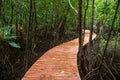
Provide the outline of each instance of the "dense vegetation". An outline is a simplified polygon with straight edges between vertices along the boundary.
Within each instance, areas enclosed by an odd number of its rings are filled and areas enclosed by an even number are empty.
[[[77,59],[79,71],[80,75],[82,80],[119,80],[120,75],[119,71],[120,71],[120,34],[120,10],[119,6],[120,4],[120,0],[101,0],[99,3],[99,0],[86,0],[86,5],[84,6],[80,6],[84,4],[84,1],[82,0],[78,0],[79,2],[79,10],[78,14],[79,20],[79,49]],[[89,22],[90,35],[89,42],[87,46],[87,47],[82,46],[82,40],[84,36],[83,34],[82,36],[82,31],[86,26],[87,24],[84,23]],[[92,41],[92,33],[94,30],[97,34],[97,36],[96,40]],[[80,14],[83,13],[83,15]],[[88,14],[85,13],[87,12]]]
[[[8,78],[12,80],[20,80],[21,78],[29,68],[34,62],[37,59],[41,56],[42,56],[44,52],[53,47],[61,43],[72,39],[78,37],[78,13],[77,11],[79,6],[78,5],[78,1],[72,0],[0,0],[0,53],[0,64],[1,72],[0,79],[3,80],[8,80]],[[86,0],[82,0],[82,14],[83,16],[81,20],[83,21],[82,23],[82,27],[86,29],[91,29],[91,24],[93,27],[93,31],[97,33],[98,36],[93,44],[92,49],[92,55],[93,61],[91,65],[93,69],[89,70],[88,69],[88,74],[85,74],[85,79],[91,79],[93,80],[97,78],[97,80],[101,79],[102,80],[117,80],[120,76],[120,22],[120,11],[119,0]],[[95,1],[94,4],[90,2]],[[94,15],[91,15],[93,11]],[[109,42],[107,46],[106,45],[107,42]],[[94,21],[92,24],[92,20]],[[101,60],[102,58],[102,62],[101,64]],[[98,66],[100,66],[99,70]],[[94,6],[94,11],[93,9]],[[116,13],[116,18],[115,16]],[[110,34],[110,39],[109,37]]]
[[[64,41],[67,41],[76,37],[77,37],[77,16],[74,12],[70,7],[68,3],[68,1],[64,0],[55,1],[53,0],[21,0],[23,1],[15,0],[7,0],[9,1],[4,0],[0,0],[0,52],[1,50],[0,59],[0,68],[2,69],[0,77],[0,79],[4,80],[11,79],[11,80],[20,79],[33,63],[36,59],[40,57],[45,51],[60,43]]]

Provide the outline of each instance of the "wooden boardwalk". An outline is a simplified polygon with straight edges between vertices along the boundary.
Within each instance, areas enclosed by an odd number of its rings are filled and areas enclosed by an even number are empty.
[[[46,52],[43,56],[38,59],[26,73],[22,79],[23,80],[80,80],[80,79],[77,66],[77,60],[78,44],[78,39],[74,39],[74,40],[64,43],[53,48]],[[86,31],[84,44],[88,43],[89,37],[89,32],[87,29]],[[96,34],[93,34],[93,38],[97,37],[96,36]]]

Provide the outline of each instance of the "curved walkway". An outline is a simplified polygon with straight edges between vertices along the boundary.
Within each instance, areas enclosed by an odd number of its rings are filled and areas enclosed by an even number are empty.
[[[33,64],[31,68],[27,71],[22,80],[80,80],[79,74],[77,66],[77,60],[78,44],[78,39],[74,39],[74,40],[64,43],[53,48],[48,51]],[[84,44],[88,43],[89,37],[89,32],[88,30],[84,31],[86,32],[85,35],[85,39]],[[97,37],[96,36],[96,34],[93,34],[93,38]]]

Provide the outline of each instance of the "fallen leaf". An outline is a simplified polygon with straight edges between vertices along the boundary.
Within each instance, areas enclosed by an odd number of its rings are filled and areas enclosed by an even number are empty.
[[[64,74],[64,71],[59,72],[62,74]]]
[[[73,75],[70,71],[68,74],[69,77],[73,76]]]

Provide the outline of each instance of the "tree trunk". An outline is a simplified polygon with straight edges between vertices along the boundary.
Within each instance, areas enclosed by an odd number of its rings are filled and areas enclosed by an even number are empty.
[[[84,18],[83,16],[84,20],[83,22],[84,32],[83,37],[83,41],[84,43],[84,38],[86,26],[86,14],[88,9],[89,1],[90,0],[86,0],[86,4],[84,14]]]
[[[91,58],[92,52],[92,39],[93,31],[94,19],[94,0],[92,0],[92,15],[91,20],[90,33],[89,39],[88,50],[88,56],[89,60],[88,58],[89,62],[89,69],[87,70],[91,71],[92,69],[92,56]]]
[[[83,80],[84,77],[86,73],[86,70],[84,64],[84,55],[82,50],[83,48],[83,44],[82,40],[83,42],[82,37],[82,0],[78,0],[79,9],[78,14],[78,26],[79,40],[79,46],[77,56],[77,61],[79,72],[81,79],[82,80]]]
[[[13,12],[14,8],[13,5],[13,1],[12,0],[10,1],[11,3],[11,17],[10,24],[12,27],[13,19]]]
[[[2,0],[0,0],[0,17],[1,19],[1,14],[2,10],[1,12],[2,4]]]

